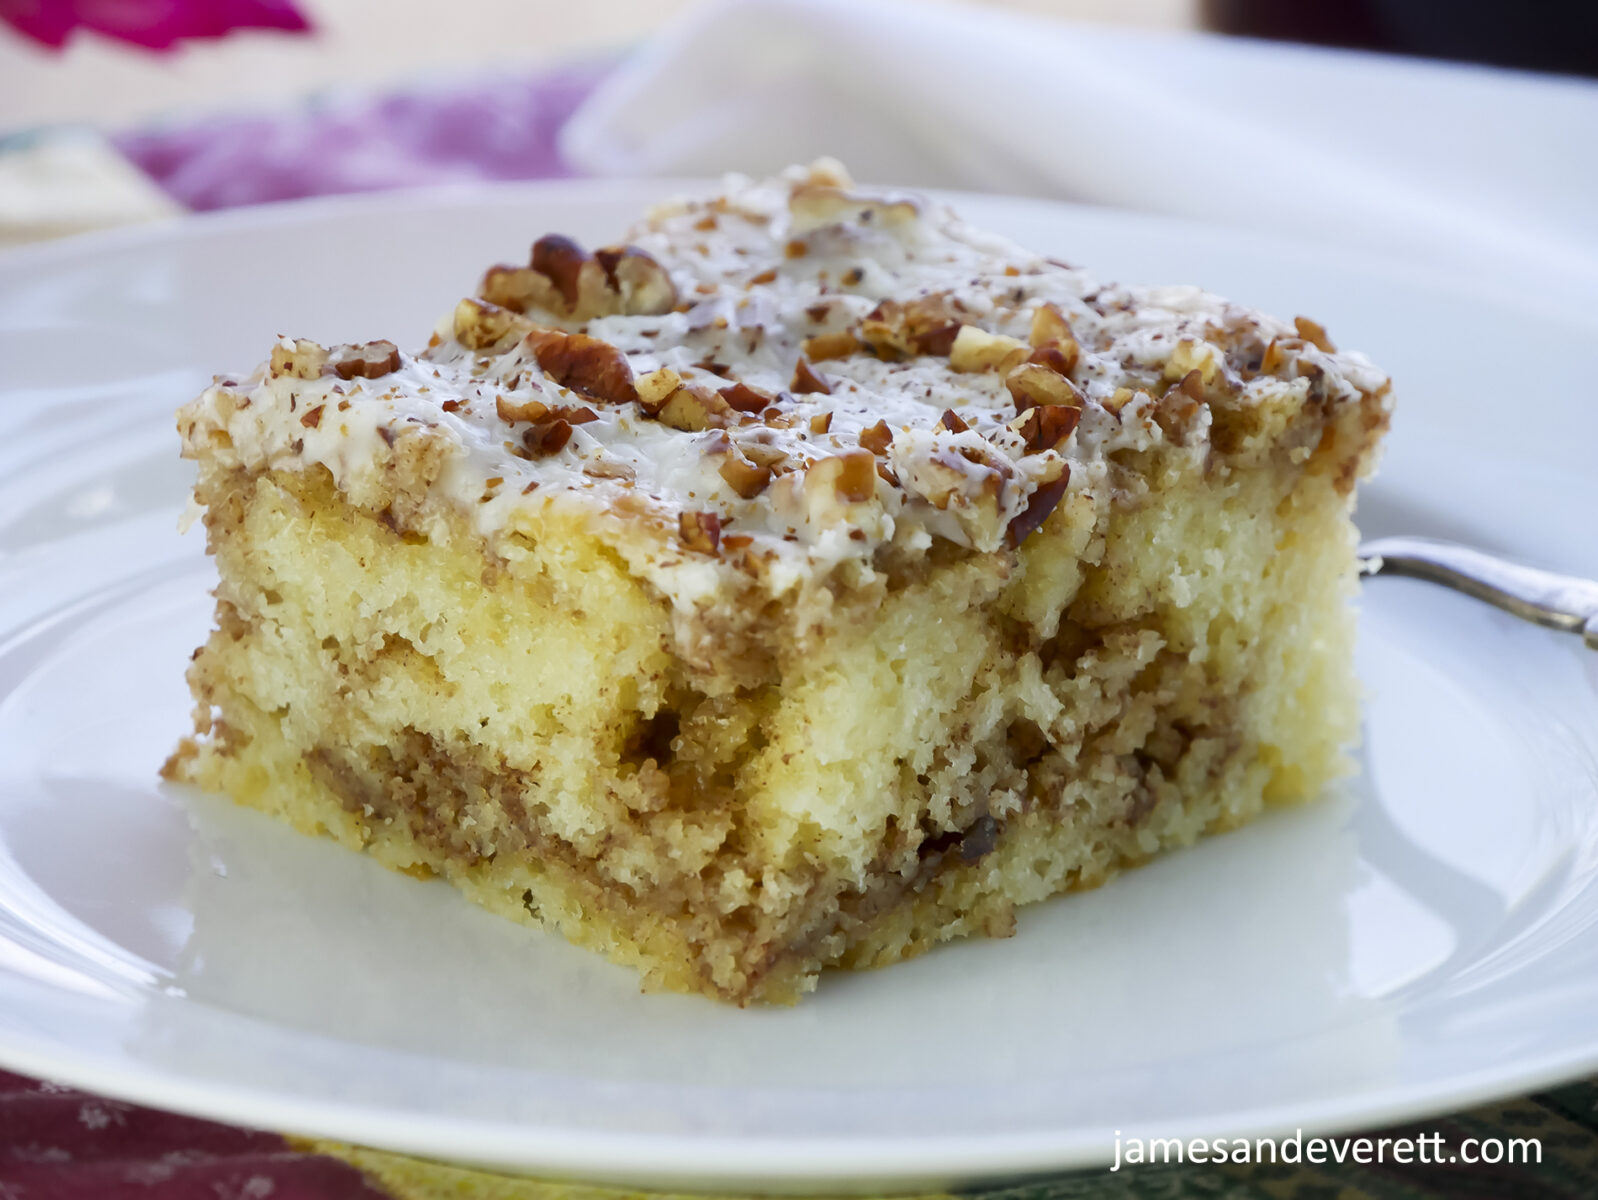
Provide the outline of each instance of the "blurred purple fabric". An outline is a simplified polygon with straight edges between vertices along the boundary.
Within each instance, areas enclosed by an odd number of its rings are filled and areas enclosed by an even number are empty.
[[[28,36],[50,47],[60,47],[79,29],[90,30],[111,38],[153,50],[169,50],[182,40],[218,38],[236,29],[272,29],[291,32],[308,32],[310,24],[290,0],[0,0],[0,18]]]
[[[563,66],[520,77],[505,76],[370,97],[328,98],[282,112],[216,116],[124,133],[113,138],[118,149],[185,207],[204,210],[326,194],[467,181],[534,179],[571,175],[555,143],[559,129],[611,65],[604,62]]]

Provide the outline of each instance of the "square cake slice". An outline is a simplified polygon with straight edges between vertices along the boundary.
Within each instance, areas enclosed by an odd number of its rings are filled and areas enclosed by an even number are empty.
[[[178,418],[219,574],[216,628],[189,669],[197,723],[166,771],[421,876],[440,875],[487,909],[545,926],[641,971],[646,984],[739,1002],[793,1002],[830,966],[884,965],[969,933],[1009,934],[1016,906],[1103,882],[1121,868],[1315,793],[1344,770],[1355,735],[1353,496],[1390,418],[1389,381],[1360,355],[1337,352],[1314,321],[1282,323],[1190,287],[1108,287],[909,196],[863,192],[829,162],[653,211],[624,244],[590,253],[559,235],[539,239],[526,266],[494,267],[413,358],[387,342],[332,347],[284,339],[249,379],[219,379]]]

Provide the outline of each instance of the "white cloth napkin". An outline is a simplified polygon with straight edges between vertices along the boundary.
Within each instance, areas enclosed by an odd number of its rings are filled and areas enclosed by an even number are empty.
[[[175,216],[182,210],[102,136],[87,129],[66,128],[16,136],[0,142],[0,248],[91,230]]]
[[[1577,80],[1201,35],[1102,28],[922,0],[728,0],[693,11],[642,50],[588,100],[564,130],[562,150],[581,170],[611,175],[707,175],[732,170],[761,173],[827,153],[842,158],[860,178],[876,182],[1049,196],[1290,233],[1455,269],[1489,280],[1533,285],[1556,278],[1565,297],[1598,299],[1598,85]]]

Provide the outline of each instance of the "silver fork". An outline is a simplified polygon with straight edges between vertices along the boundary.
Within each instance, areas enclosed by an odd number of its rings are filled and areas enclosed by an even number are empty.
[[[1598,581],[1568,576],[1516,564],[1460,544],[1425,538],[1397,536],[1369,540],[1358,547],[1362,574],[1411,577],[1439,583],[1489,603],[1516,616],[1548,628],[1580,634],[1589,648],[1598,649]]]

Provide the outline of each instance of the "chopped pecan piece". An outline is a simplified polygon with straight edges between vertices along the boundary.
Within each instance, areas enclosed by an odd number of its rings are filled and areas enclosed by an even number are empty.
[[[567,308],[574,311],[578,308],[583,268],[592,260],[578,242],[564,235],[550,234],[538,239],[533,245],[530,258],[531,269],[549,279],[564,300]]]
[[[1071,322],[1052,304],[1041,304],[1032,315],[1032,352],[1028,359],[1029,363],[1040,363],[1062,375],[1068,375],[1076,369],[1082,355],[1082,350],[1071,328]]]
[[[1027,361],[1034,364],[1045,366],[1064,377],[1069,377],[1079,361],[1080,349],[1074,340],[1065,345],[1053,344],[1038,347],[1033,350]]]
[[[802,354],[812,362],[823,361],[829,359],[846,357],[860,350],[862,343],[854,333],[847,331],[820,334],[806,339],[801,344]]]
[[[1034,311],[1030,332],[1030,341],[1033,347],[1041,347],[1051,345],[1063,345],[1068,342],[1075,343],[1073,328],[1058,307],[1051,302],[1045,302]]]
[[[635,380],[635,388],[640,406],[649,416],[657,414],[672,394],[682,386],[682,378],[670,368],[662,367]]]
[[[683,546],[690,551],[715,555],[720,548],[722,524],[719,516],[712,512],[685,511],[679,514],[678,524],[679,538]]]
[[[879,357],[892,360],[919,355],[944,355],[949,353],[961,328],[960,315],[965,306],[945,292],[938,292],[904,301],[883,300],[861,321],[860,336]]]
[[[527,267],[497,265],[488,269],[478,289],[480,297],[487,302],[515,313],[522,313],[535,307],[558,313],[566,311],[565,302],[558,289],[548,277]]]
[[[453,320],[454,336],[463,346],[473,350],[487,350],[515,338],[519,338],[535,328],[531,321],[496,304],[475,299],[464,299],[457,305]]]
[[[623,353],[615,346],[598,338],[548,329],[535,329],[526,337],[541,368],[551,380],[599,403],[621,404],[636,401],[639,397],[634,386],[631,367]]]
[[[720,389],[720,395],[732,409],[743,413],[759,413],[771,405],[773,397],[749,386],[741,381],[736,381],[731,386]]]
[[[583,465],[582,470],[584,475],[594,478],[632,480],[637,476],[635,470],[630,464],[608,455],[604,455]]]
[[[879,420],[876,424],[860,432],[858,438],[860,445],[875,455],[884,455],[892,443],[893,435],[885,420]]]
[[[1196,368],[1187,372],[1171,390],[1180,392],[1197,401],[1206,400],[1203,372]]]
[[[1117,388],[1111,396],[1100,401],[1101,405],[1108,411],[1118,415],[1125,406],[1138,394],[1128,387]]]
[[[861,503],[874,498],[877,477],[875,470],[875,457],[870,451],[862,449],[842,453],[817,460],[807,470],[804,485],[806,492],[831,492],[838,500],[848,503]]]
[[[1059,504],[1067,489],[1069,481],[1069,469],[1068,464],[1058,478],[1051,482],[1040,485],[1032,494],[1024,510],[1012,519],[1006,531],[1006,543],[1013,548],[1020,545],[1028,536],[1039,528]]]
[[[694,386],[681,386],[670,394],[657,413],[657,420],[668,426],[688,433],[726,425],[733,410],[720,394],[705,388]]]
[[[1329,338],[1324,327],[1315,321],[1303,316],[1295,316],[1294,321],[1295,328],[1300,338],[1324,352],[1335,353],[1336,348]]]
[[[793,228],[801,233],[852,220],[864,224],[878,224],[889,228],[915,221],[919,215],[919,207],[910,197],[878,198],[855,194],[833,183],[804,182],[794,187],[790,194],[789,207]]]
[[[771,468],[751,461],[743,455],[737,447],[733,447],[724,457],[718,469],[720,477],[743,499],[751,499],[760,494],[770,482],[772,475]]]
[[[499,418],[507,423],[524,422],[538,422],[546,420],[550,414],[550,407],[541,401],[534,399],[519,402],[510,400],[501,395],[496,397],[496,412]]]
[[[626,245],[618,247],[607,247],[596,251],[595,258],[602,269],[610,289],[617,296],[618,312],[627,315],[656,315],[670,312],[678,304],[677,292],[668,272],[649,254],[636,246]]]
[[[818,435],[826,434],[830,429],[833,415],[830,411],[813,415],[810,419],[809,425],[811,433]]]
[[[1039,404],[1028,409],[1012,426],[1025,439],[1027,453],[1036,453],[1056,448],[1073,434],[1081,416],[1081,407],[1075,405]]]
[[[952,433],[962,433],[968,431],[970,425],[951,409],[946,409],[940,418],[939,424],[945,430]]]
[[[359,377],[370,379],[380,378],[398,369],[401,362],[400,352],[393,342],[386,340],[379,340],[357,345],[339,345],[330,351],[328,365],[339,378],[347,380]]]
[[[519,313],[536,307],[576,321],[614,314],[646,315],[670,312],[677,302],[677,292],[666,270],[644,251],[632,246],[608,247],[589,255],[575,240],[561,235],[546,235],[533,244],[529,267],[496,266],[486,274],[480,289],[483,299]]]
[[[801,354],[797,362],[790,387],[796,394],[831,394],[831,386],[825,377],[816,372],[807,358]]]
[[[736,443],[740,452],[751,461],[759,465],[776,468],[788,458],[787,452],[779,447],[752,440],[746,440]]]
[[[301,415],[300,420],[301,425],[308,428],[318,428],[326,405],[317,405]]]
[[[1012,370],[1005,376],[1005,384],[1015,403],[1018,412],[1023,412],[1036,405],[1074,405],[1080,407],[1085,401],[1084,395],[1069,379],[1044,365],[1036,363],[1023,363]]]
[[[1030,352],[1026,343],[1006,335],[989,333],[975,326],[967,324],[961,325],[948,353],[951,370],[962,372],[978,372],[992,370],[1006,371],[1024,362]]]
[[[572,432],[572,425],[564,419],[555,419],[534,424],[525,431],[522,437],[522,444],[533,458],[542,458],[555,454],[569,442]]]

